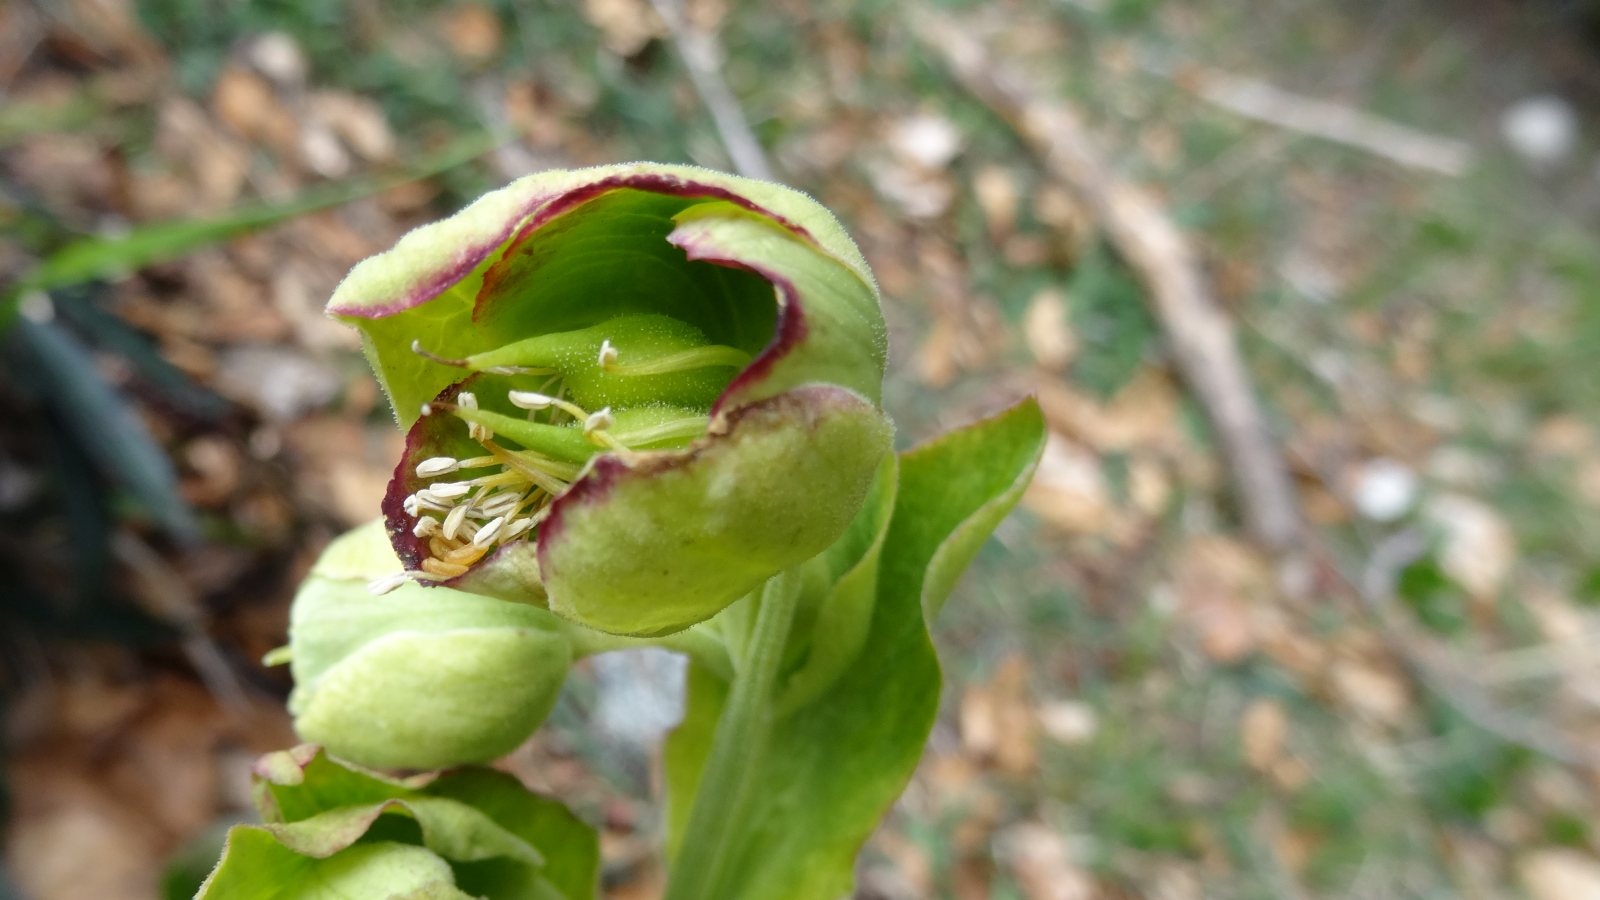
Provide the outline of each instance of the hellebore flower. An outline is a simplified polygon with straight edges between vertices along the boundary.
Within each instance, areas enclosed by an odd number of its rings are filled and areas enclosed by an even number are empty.
[[[366,352],[408,437],[382,509],[403,573],[373,583],[375,593],[412,582],[540,605],[588,627],[616,634],[661,636],[704,621],[778,572],[818,555],[841,535],[861,506],[881,461],[891,451],[891,427],[879,408],[887,341],[877,290],[863,258],[829,212],[804,195],[775,185],[689,167],[636,164],[532,175],[485,196],[454,216],[411,232],[391,250],[358,265],[331,298],[329,312],[361,329]]]

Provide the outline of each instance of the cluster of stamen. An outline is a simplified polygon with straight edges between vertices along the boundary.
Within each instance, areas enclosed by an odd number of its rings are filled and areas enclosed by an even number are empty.
[[[526,449],[501,446],[492,428],[464,415],[468,436],[484,453],[464,457],[436,456],[415,463],[415,478],[431,483],[406,497],[402,504],[423,555],[418,568],[373,581],[368,588],[375,594],[384,594],[409,580],[433,582],[455,579],[497,547],[527,538],[550,513],[550,505],[578,476],[583,466]],[[528,412],[529,421],[580,428],[584,438],[598,449],[626,456],[633,451],[612,433],[617,423],[610,406],[591,412],[564,398],[563,375],[554,368],[508,365],[474,367],[467,361],[436,356],[414,342],[413,351],[442,364],[470,368],[488,374],[510,376],[550,375],[538,390],[507,390],[509,405]],[[646,375],[709,364],[736,365],[743,361],[725,359],[731,348],[712,348],[720,357],[707,363],[700,350],[676,354],[629,368],[619,364],[619,350],[609,338],[601,342],[595,363],[601,370],[621,374]],[[475,393],[461,391],[451,400],[422,405],[422,415],[480,409]]]
[[[549,515],[549,504],[575,479],[577,467],[527,450],[513,450],[499,445],[491,428],[470,420],[466,424],[469,435],[486,453],[467,457],[435,456],[415,463],[415,477],[432,482],[404,499],[402,508],[414,521],[412,532],[427,553],[418,569],[375,581],[370,586],[374,593],[386,593],[408,580],[441,581],[460,576],[497,546],[524,538]],[[591,413],[559,397],[533,391],[508,390],[509,403],[532,414],[547,411],[553,425],[570,418],[580,423],[584,436],[599,448],[626,453],[630,450],[609,432],[616,422],[609,407]],[[455,397],[454,407],[478,409],[476,394],[463,391]],[[424,416],[442,411],[443,403],[425,405]],[[473,477],[450,479],[466,473]]]

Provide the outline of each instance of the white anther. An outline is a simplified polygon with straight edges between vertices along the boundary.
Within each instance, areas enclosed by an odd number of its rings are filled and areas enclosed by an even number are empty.
[[[491,543],[505,521],[504,517],[496,517],[476,531],[472,539],[472,544],[477,547],[484,547]]]
[[[409,516],[416,517],[419,512],[419,497],[415,494],[407,496],[403,502],[403,509]]]
[[[525,532],[531,528],[535,523],[534,517],[525,517],[511,521],[506,527],[503,535],[503,539],[508,540]]]
[[[541,410],[549,408],[557,399],[537,392],[512,390],[508,394],[508,399],[512,405],[525,410]]]
[[[418,493],[428,495],[437,500],[453,500],[466,495],[471,490],[471,485],[466,482],[438,482]]]
[[[426,538],[439,533],[440,529],[440,523],[438,519],[430,516],[420,516],[412,530],[413,535],[418,538]]]
[[[435,498],[428,490],[424,488],[415,495],[415,511],[410,514],[414,516],[419,515],[424,510],[435,512],[448,512],[455,504]]]
[[[368,590],[372,595],[379,596],[389,593],[411,579],[408,572],[399,572],[368,582]]]
[[[617,361],[619,355],[617,350],[612,344],[609,339],[604,339],[598,353],[598,364],[600,368],[606,369]]]
[[[479,504],[478,509],[481,514],[487,516],[497,516],[508,512],[519,504],[522,498],[518,495],[509,493],[500,493]]]
[[[433,457],[422,461],[417,464],[415,470],[417,477],[422,478],[431,478],[457,471],[460,467],[459,461],[451,457]]]
[[[458,394],[456,399],[459,406],[469,409],[477,409],[479,408],[476,396],[471,392],[462,392]]]
[[[585,420],[583,428],[585,434],[608,430],[616,424],[609,406],[590,414]]]
[[[454,507],[447,515],[441,527],[441,533],[446,539],[454,540],[466,517],[468,510],[466,505]]]

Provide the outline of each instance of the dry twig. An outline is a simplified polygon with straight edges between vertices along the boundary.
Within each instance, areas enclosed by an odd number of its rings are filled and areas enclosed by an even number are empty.
[[[773,174],[765,154],[721,72],[722,51],[714,35],[700,29],[689,22],[680,0],[652,0],[652,5],[665,23],[699,97],[710,113],[723,143],[736,170],[742,175],[772,181]]]
[[[1353,108],[1288,92],[1265,82],[1217,71],[1194,71],[1186,69],[1177,71],[1174,81],[1208,103],[1235,114],[1285,130],[1362,150],[1407,167],[1452,176],[1464,174],[1473,162],[1472,147],[1462,141],[1433,135]]]
[[[1407,529],[1385,538],[1374,548],[1359,576],[1351,577],[1334,565],[1333,570],[1351,587],[1378,622],[1386,641],[1425,687],[1478,727],[1509,743],[1535,751],[1567,765],[1600,771],[1600,752],[1583,744],[1550,723],[1506,709],[1485,691],[1478,679],[1471,675],[1441,647],[1402,621],[1393,604],[1395,585],[1401,571],[1427,553],[1427,540],[1420,532]]]
[[[1193,247],[1150,192],[1119,178],[1094,145],[1078,114],[1062,98],[1050,96],[1022,73],[992,57],[973,35],[948,21],[925,14],[917,21],[918,38],[938,52],[960,83],[1014,127],[1051,175],[1079,195],[1145,286],[1149,302],[1169,341],[1178,369],[1206,411],[1221,441],[1249,531],[1258,542],[1275,549],[1287,549],[1298,541],[1302,528],[1297,499],[1284,462],[1270,433],[1236,345],[1230,323],[1215,302]]]

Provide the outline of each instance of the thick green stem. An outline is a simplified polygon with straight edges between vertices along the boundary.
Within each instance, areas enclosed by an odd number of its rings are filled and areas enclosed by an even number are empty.
[[[727,900],[720,883],[738,833],[737,826],[753,782],[756,765],[764,751],[772,719],[774,686],[799,598],[800,578],[792,571],[773,576],[763,589],[753,631],[737,666],[737,674],[717,726],[711,750],[701,775],[678,856],[673,862],[664,900]]]

